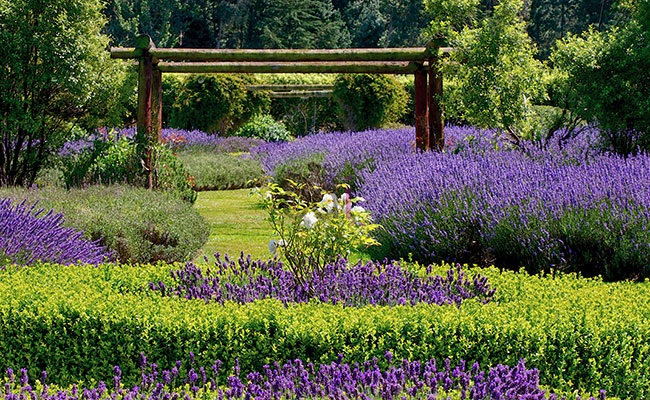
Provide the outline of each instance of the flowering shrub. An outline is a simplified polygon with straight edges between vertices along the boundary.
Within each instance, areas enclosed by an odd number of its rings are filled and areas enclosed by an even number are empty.
[[[97,242],[90,242],[82,237],[83,233],[62,226],[63,214],[54,214],[53,209],[45,214],[43,209],[36,209],[36,204],[30,207],[23,203],[12,205],[11,199],[0,199],[0,267],[4,268],[9,264],[28,265],[36,261],[43,261],[63,264],[86,263],[95,265],[113,258],[113,255]]]
[[[168,287],[163,282],[151,283],[149,287],[167,296],[175,296],[221,303],[232,301],[243,304],[266,298],[274,298],[286,303],[305,303],[312,300],[348,306],[379,305],[414,305],[419,303],[460,305],[465,299],[476,298],[487,304],[495,293],[484,276],[476,275],[470,280],[460,266],[449,268],[445,277],[432,275],[429,269],[425,277],[420,277],[393,261],[360,263],[350,266],[345,259],[325,266],[319,274],[315,272],[301,281],[296,278],[293,272],[284,269],[282,264],[276,260],[264,261],[241,257],[236,263],[226,256],[224,262],[217,254],[216,270],[204,270],[192,263],[187,263],[183,269],[170,272],[176,287]]]
[[[537,162],[520,152],[493,152],[483,154],[461,153],[454,155],[436,153],[398,157],[393,162],[401,166],[398,170],[390,164],[378,165],[374,171],[366,173],[360,191],[369,198],[367,205],[385,229],[379,232],[378,237],[393,258],[412,254],[417,261],[428,262],[443,260],[492,264],[513,268],[525,266],[531,273],[551,268],[582,273],[589,276],[602,275],[609,280],[630,278],[637,279],[650,276],[650,235],[646,227],[650,219],[650,181],[646,178],[650,172],[650,158],[643,156],[624,158],[602,155],[590,162],[580,164],[566,163],[564,159],[546,157],[543,162]]]
[[[374,131],[315,135],[284,144],[260,146],[253,152],[271,174],[282,170],[283,166],[318,155],[322,161],[320,171],[327,176],[326,182],[345,176],[351,177],[353,192],[368,199],[366,207],[384,229],[374,231],[373,235],[382,245],[375,257],[409,258],[425,263],[445,261],[486,265],[492,264],[517,269],[524,265],[531,272],[553,269],[580,272],[587,276],[602,275],[609,280],[650,277],[650,235],[645,227],[649,219],[650,187],[647,177],[650,163],[647,154],[623,159],[602,149],[597,130],[585,128],[577,136],[563,131],[549,139],[535,142],[517,142],[490,130],[452,126],[446,128],[446,152],[418,154],[409,146],[414,136],[412,129]]]
[[[31,386],[27,369],[21,368],[18,377],[12,369],[6,369],[4,392],[5,399],[10,400],[29,398],[36,400],[75,400],[80,398],[89,400],[112,399],[201,399],[210,398],[271,400],[288,398],[295,399],[363,399],[380,398],[385,400],[400,399],[435,399],[456,398],[472,400],[504,399],[556,400],[560,397],[539,388],[539,370],[527,368],[523,359],[515,367],[499,364],[484,372],[476,362],[468,370],[466,361],[462,361],[454,367],[448,358],[441,366],[433,359],[424,362],[404,360],[393,363],[391,352],[386,352],[385,357],[390,366],[382,369],[377,358],[362,363],[344,364],[342,354],[334,363],[317,365],[297,359],[281,364],[264,365],[263,371],[250,372],[244,378],[237,363],[230,374],[223,373],[223,364],[219,359],[208,368],[194,364],[194,355],[190,353],[190,364],[186,367],[180,360],[169,370],[160,369],[156,363],[148,363],[145,356],[141,355],[141,382],[133,387],[126,387],[122,380],[122,371],[118,365],[113,368],[113,379],[109,387],[102,380],[94,387],[80,389],[75,385],[69,390],[58,390],[47,383],[49,378],[44,370],[39,380]],[[601,389],[598,400],[605,400],[607,394]]]
[[[268,220],[274,232],[277,236],[277,240],[271,240],[268,250],[284,259],[298,282],[304,283],[308,277],[314,273],[321,274],[326,264],[335,263],[340,256],[347,257],[351,251],[366,248],[378,243],[368,235],[379,226],[372,223],[370,213],[356,203],[365,201],[361,198],[351,198],[349,193],[343,193],[339,198],[333,193],[324,193],[321,202],[308,202],[300,195],[303,185],[293,184],[292,189],[286,190],[276,183],[269,183],[264,193],[262,203],[268,212]]]

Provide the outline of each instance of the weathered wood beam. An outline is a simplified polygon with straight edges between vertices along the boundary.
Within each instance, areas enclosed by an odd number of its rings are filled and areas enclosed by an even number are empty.
[[[323,49],[317,50],[287,49],[196,49],[174,48],[151,48],[151,55],[159,60],[174,61],[221,62],[262,61],[282,61],[286,62],[297,61],[419,61],[452,52],[454,48],[446,47],[419,47],[417,48],[390,48],[368,49]],[[134,47],[110,47],[111,58],[122,59],[135,59],[141,55],[141,49]]]
[[[132,47],[128,48],[114,47],[110,47],[110,57],[116,59],[134,59],[139,58],[142,54],[142,49],[134,48]]]
[[[415,90],[414,98],[415,126],[416,136],[415,141],[415,145],[418,150],[425,151],[429,149],[429,127],[428,112],[427,69],[421,68],[414,73],[415,80],[414,84]]]
[[[363,49],[359,48],[351,49],[197,49],[159,48],[152,50],[151,54],[161,60],[172,61],[230,62],[257,61],[269,61],[284,62],[307,61],[420,61],[439,54],[431,54],[432,49],[442,53],[451,51],[450,47],[437,49],[429,47],[417,47],[415,48],[379,48]]]
[[[312,91],[329,90],[333,89],[334,85],[330,84],[289,84],[269,84],[265,85],[247,85],[246,89],[250,91],[282,91],[301,90]]]
[[[437,67],[435,62],[430,62],[429,73],[429,144],[430,148],[441,152],[444,148],[444,121],[442,104],[443,92],[443,80],[442,73]]]
[[[199,62],[161,62],[157,65],[162,72],[183,73],[366,73],[389,74],[413,74],[418,67],[413,63],[377,62],[298,62],[285,63],[275,62],[247,62],[235,63],[225,62],[221,63]]]
[[[298,91],[295,90],[291,91],[287,91],[271,92],[267,95],[272,98],[298,98],[327,97],[331,96],[333,92],[332,90],[314,90]]]

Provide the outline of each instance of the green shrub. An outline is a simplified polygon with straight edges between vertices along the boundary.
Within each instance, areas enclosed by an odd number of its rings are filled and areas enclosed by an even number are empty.
[[[178,158],[183,164],[188,174],[193,177],[194,189],[199,191],[210,190],[226,190],[253,187],[255,182],[261,181],[264,175],[264,171],[258,161],[240,156],[224,153],[217,153],[213,151],[198,148],[193,149],[183,150],[178,151]]]
[[[428,305],[387,307],[370,306],[358,308],[314,302],[286,306],[275,300],[258,301],[244,306],[232,303],[221,304],[164,297],[147,289],[148,282],[172,283],[168,273],[175,266],[71,266],[36,265],[30,268],[0,271],[0,351],[3,368],[27,368],[31,371],[47,370],[49,376],[64,384],[82,381],[111,380],[113,365],[122,367],[124,384],[134,384],[141,377],[137,360],[141,351],[151,361],[168,368],[177,360],[186,360],[190,351],[194,352],[198,365],[210,365],[216,358],[225,362],[223,368],[230,370],[238,358],[243,373],[260,368],[265,364],[300,358],[306,362],[329,363],[342,353],[347,362],[362,362],[376,356],[383,363],[385,351],[391,351],[396,359],[424,360],[450,357],[452,365],[462,359],[487,367],[499,363],[514,365],[523,357],[528,368],[539,368],[541,382],[545,387],[568,394],[574,391],[593,394],[598,389],[606,389],[608,397],[641,399],[650,396],[650,345],[647,340],[650,330],[650,303],[641,300],[650,297],[650,283],[637,284],[626,282],[611,284],[566,275],[530,276],[524,273],[500,272],[493,268],[480,270],[497,290],[493,302],[466,301],[460,307]],[[449,266],[442,266],[433,273],[444,273]]]
[[[236,136],[261,139],[267,142],[285,142],[293,139],[290,133],[282,122],[275,121],[272,116],[265,114],[260,114],[253,117],[239,129],[235,132],[234,136]]]
[[[186,79],[179,91],[172,110],[170,121],[170,125],[176,128],[187,129],[197,129],[209,133],[218,133],[222,135],[227,135],[235,131],[254,115],[267,111],[269,104],[269,99],[263,92],[248,92],[245,85],[253,83],[253,78],[246,75],[218,74],[216,75],[193,75]]]
[[[347,75],[339,75],[336,80],[333,94],[340,106],[340,111],[344,127],[348,130],[355,131],[386,126],[397,123],[401,117],[405,114],[407,105],[407,92],[397,79],[391,76],[367,74],[351,74]]]
[[[188,203],[169,193],[125,186],[93,187],[82,189],[66,189],[48,188],[36,190],[1,190],[0,195],[20,201],[26,199],[31,203],[38,201],[39,206],[48,209],[52,208],[64,214],[65,225],[83,231],[86,238],[93,240],[101,239],[101,243],[109,249],[114,251],[121,262],[145,263],[161,260],[170,262],[192,260],[208,238],[209,229],[200,215]]]
[[[279,254],[301,285],[316,272],[321,274],[326,265],[336,263],[340,257],[349,258],[352,251],[364,250],[370,246],[379,244],[369,234],[379,226],[373,223],[369,212],[356,204],[363,199],[353,198],[344,191],[350,187],[343,185],[338,186],[339,194],[322,191],[322,201],[307,201],[300,195],[306,185],[290,182],[290,187],[286,190],[277,184],[270,183],[260,191],[262,203],[268,214],[267,220],[270,224],[277,240],[272,240],[269,247],[273,254]]]
[[[96,139],[90,148],[62,157],[60,163],[66,188],[94,185],[126,184],[146,187],[148,184],[146,171],[143,167],[143,163],[138,154],[136,142],[125,136],[114,138],[109,135],[108,140]],[[193,188],[190,176],[186,173],[183,165],[176,157],[171,149],[163,144],[157,144],[152,147],[153,169],[153,187],[174,193],[184,200],[193,203],[196,199],[196,193]]]

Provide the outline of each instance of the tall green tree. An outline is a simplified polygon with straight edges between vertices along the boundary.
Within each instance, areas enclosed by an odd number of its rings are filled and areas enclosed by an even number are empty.
[[[580,35],[571,35],[558,43],[551,56],[551,60],[559,77],[556,83],[558,89],[555,94],[555,102],[578,116],[587,122],[597,124],[600,128],[608,145],[619,153],[627,154],[650,149],[650,66],[650,2],[643,0],[632,0],[622,4],[625,12],[621,11],[618,15],[628,14],[627,20],[621,16],[617,25],[602,32],[592,29]]]
[[[102,16],[100,0],[0,0],[0,109],[0,185],[31,185],[40,170],[68,137],[74,126],[87,126],[101,121],[98,116],[110,114],[115,107],[115,99],[120,98],[120,63],[110,59],[106,47],[109,39],[100,33],[105,21]]]
[[[556,41],[565,37],[570,33],[579,34],[585,31],[591,27],[597,30],[604,30],[609,24],[613,17],[612,6],[613,0],[532,0],[530,10],[528,31],[533,41],[539,46],[541,58],[548,58],[551,50]]]
[[[396,47],[419,46],[423,45],[420,33],[426,26],[427,20],[424,14],[424,6],[422,0],[352,0],[347,2],[335,2],[342,11],[343,17],[351,34],[353,47]]]
[[[432,17],[429,33],[431,37],[444,36],[457,51],[451,54],[452,62],[444,64],[445,79],[448,83],[444,100],[447,117],[477,126],[495,128],[507,133],[516,140],[522,136],[531,135],[528,121],[533,103],[545,97],[542,79],[543,65],[535,59],[536,50],[526,32],[526,25],[522,18],[523,0],[501,0],[491,9],[482,9],[478,0],[426,0],[426,6]]]
[[[181,44],[186,25],[185,1],[179,0],[108,0],[104,12],[108,20],[104,32],[109,35],[114,46],[134,46],[135,38],[140,34],[146,34],[150,36],[158,47],[175,47]]]
[[[249,29],[246,47],[255,48],[337,48],[348,47],[350,43],[349,33],[343,21],[339,12],[335,10],[330,0],[255,0],[249,16]]]

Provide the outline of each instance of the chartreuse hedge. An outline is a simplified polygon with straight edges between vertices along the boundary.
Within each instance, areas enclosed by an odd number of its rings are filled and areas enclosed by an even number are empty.
[[[125,381],[135,382],[138,377],[138,357],[141,352],[162,367],[170,368],[175,360],[187,360],[191,350],[201,366],[220,358],[229,369],[238,357],[243,372],[259,368],[266,363],[298,358],[314,362],[331,362],[341,352],[347,361],[360,361],[383,356],[388,349],[398,358],[478,361],[483,368],[499,363],[514,365],[523,357],[529,366],[539,368],[542,384],[564,393],[592,393],[602,388],[611,396],[640,399],[650,397],[650,283],[608,283],[578,278],[572,275],[536,276],[493,269],[481,270],[497,289],[495,298],[489,305],[469,300],[459,307],[431,305],[351,308],[315,303],[285,306],[274,299],[248,304],[207,304],[202,301],[163,297],[147,288],[148,282],[161,280],[170,284],[169,271],[173,266],[161,264],[156,266],[57,266],[43,265],[0,271],[0,369],[26,367],[34,373],[46,369],[51,380],[58,383],[110,381],[113,365],[121,365]]]

